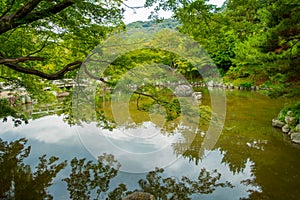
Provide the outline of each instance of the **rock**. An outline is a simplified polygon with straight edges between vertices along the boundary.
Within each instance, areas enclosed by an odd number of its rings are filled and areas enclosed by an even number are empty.
[[[63,97],[69,96],[70,93],[68,92],[59,92],[57,95],[58,98]]]
[[[193,91],[191,87],[187,85],[180,85],[176,87],[175,90],[175,95],[181,97],[188,97],[192,95]]]
[[[272,126],[275,127],[282,128],[285,124],[282,122],[276,119],[272,119]]]
[[[290,136],[290,137],[292,141],[293,142],[299,144],[300,144],[300,133],[298,132],[294,132],[296,133],[292,133]]]
[[[287,116],[289,115],[285,116],[285,122],[289,125],[294,125],[296,122],[296,118],[295,117]]]
[[[31,97],[27,95],[25,97],[25,102],[28,103],[32,103]]]
[[[290,116],[294,113],[292,111],[288,111],[287,114],[289,116]]]
[[[135,192],[125,197],[123,200],[155,200],[155,198],[152,194],[144,192]]]
[[[208,82],[207,85],[209,87],[213,87],[214,86],[214,82],[212,80]]]
[[[287,134],[288,133],[290,129],[288,125],[289,124],[285,124],[282,128],[282,132]]]
[[[21,103],[24,104],[26,103],[25,96],[22,96],[20,99]]]
[[[295,128],[296,133],[297,132],[300,132],[300,124],[297,124]]]
[[[202,93],[200,92],[194,92],[192,95],[192,97],[196,100],[201,100],[202,98]]]

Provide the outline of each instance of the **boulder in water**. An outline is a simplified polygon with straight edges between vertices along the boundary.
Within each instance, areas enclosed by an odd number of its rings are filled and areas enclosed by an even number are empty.
[[[200,92],[194,92],[192,95],[192,97],[196,100],[201,100],[202,98],[202,93]]]
[[[181,97],[188,97],[192,95],[193,91],[191,87],[187,85],[178,85],[175,89],[175,95]]]

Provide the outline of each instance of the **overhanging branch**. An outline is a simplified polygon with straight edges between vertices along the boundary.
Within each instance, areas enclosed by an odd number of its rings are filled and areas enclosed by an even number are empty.
[[[34,75],[38,76],[45,79],[52,80],[63,78],[63,76],[67,73],[76,69],[80,68],[80,67],[82,63],[83,62],[77,61],[70,63],[63,67],[64,68],[54,73],[50,74],[45,73],[41,71],[33,69],[23,67],[15,63],[9,63],[3,64],[9,68],[22,73]]]
[[[13,14],[9,15],[5,15],[0,18],[0,34],[2,34],[17,27],[21,25],[28,24],[29,24],[35,21],[49,17],[58,13],[70,6],[74,4],[76,2],[73,0],[65,0],[61,2],[46,9],[38,11],[33,10],[37,7],[41,0],[31,0],[27,2]]]
[[[43,58],[39,57],[35,57],[29,56],[28,57],[24,57],[12,58],[4,58],[0,60],[0,64],[4,64],[15,63],[23,62],[32,60],[33,62],[33,60],[36,61],[43,61]]]

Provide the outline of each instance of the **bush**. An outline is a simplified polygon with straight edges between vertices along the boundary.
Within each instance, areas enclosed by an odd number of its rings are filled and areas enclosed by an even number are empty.
[[[284,122],[285,120],[285,116],[287,115],[288,111],[292,111],[291,115],[289,116],[295,117],[298,125],[299,122],[300,124],[300,101],[297,102],[293,105],[288,105],[283,108],[280,112],[277,118],[281,121]]]

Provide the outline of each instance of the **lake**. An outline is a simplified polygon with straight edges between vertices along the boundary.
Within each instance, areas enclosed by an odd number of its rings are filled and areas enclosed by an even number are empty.
[[[110,189],[114,188],[121,183],[125,184],[129,190],[141,189],[138,183],[140,179],[146,180],[146,175],[156,167],[165,168],[161,178],[172,177],[180,182],[182,175],[195,182],[205,183],[205,178],[203,170],[216,178],[216,182],[209,182],[205,189],[196,190],[188,196],[193,199],[298,199],[300,195],[300,145],[293,144],[280,130],[271,126],[271,119],[276,117],[285,104],[295,100],[282,98],[273,99],[254,91],[224,90],[226,94],[226,113],[225,122],[213,145],[209,149],[202,148],[204,140],[209,137],[209,124],[202,123],[202,129],[192,129],[187,125],[192,122],[181,123],[176,121],[168,122],[162,117],[161,108],[156,108],[160,111],[149,113],[136,110],[135,102],[114,107],[114,111],[118,124],[112,131],[99,127],[99,123],[87,120],[78,125],[70,125],[68,118],[63,112],[40,115],[31,118],[28,123],[15,127],[11,120],[0,123],[0,138],[5,141],[13,141],[20,138],[28,138],[27,146],[31,146],[30,156],[23,161],[34,168],[39,162],[38,157],[45,155],[59,157],[61,161],[66,160],[70,161],[74,157],[95,161],[98,155],[105,153],[112,154],[121,165],[117,176],[111,180]],[[70,174],[70,167],[68,166],[57,175],[49,189],[49,193],[56,199],[70,199],[66,183],[61,180]],[[210,91],[201,89],[203,96],[202,105],[210,106]],[[122,114],[123,106],[128,106],[130,121]],[[97,198],[105,199],[108,193],[103,193]],[[111,102],[103,102],[104,107]],[[112,111],[104,110],[105,114]],[[83,109],[82,113],[89,112]]]

